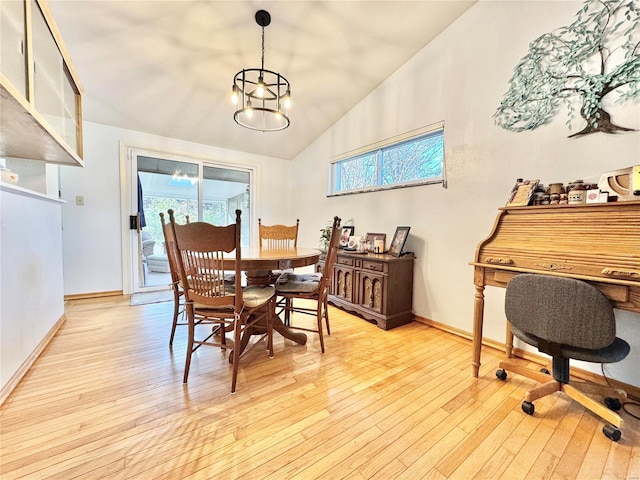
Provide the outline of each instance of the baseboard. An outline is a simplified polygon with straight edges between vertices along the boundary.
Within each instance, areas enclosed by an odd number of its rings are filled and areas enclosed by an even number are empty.
[[[608,377],[578,368],[570,367],[570,373],[573,377],[601,385],[607,385],[625,390],[628,396],[636,400],[640,400],[640,387],[624,383]],[[473,337],[471,333],[432,320],[414,315],[415,321],[472,341]],[[548,367],[549,361],[547,358],[515,347],[512,352],[512,356],[519,358]],[[483,345],[492,348],[501,352],[505,352],[505,344],[488,339],[483,339]]]
[[[76,294],[64,295],[64,301],[97,298],[115,296],[123,296],[123,290],[116,290],[118,291],[95,292],[89,293]]]
[[[66,316],[64,313],[43,339],[37,346],[31,354],[3,387],[0,391],[0,404],[1,406],[11,394],[22,379],[26,374],[60,329],[66,321]]]

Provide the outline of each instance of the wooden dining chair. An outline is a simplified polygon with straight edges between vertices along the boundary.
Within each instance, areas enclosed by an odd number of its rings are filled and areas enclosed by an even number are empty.
[[[172,229],[170,223],[166,222],[164,212],[159,212],[165,244],[165,250],[168,260],[171,279],[171,287],[174,298],[174,307],[172,324],[169,345],[172,345],[176,329],[178,325],[187,325],[186,316],[186,309],[183,301],[184,297],[184,292],[179,274],[175,256],[175,242]],[[190,221],[188,214],[186,217],[186,224]]]
[[[340,226],[341,219],[336,216],[333,221],[332,230],[323,271],[319,274],[305,274],[283,273],[275,284],[277,295],[284,299],[285,324],[292,328],[318,333],[322,352],[324,352],[323,319],[326,325],[328,335],[330,335],[330,328],[328,312],[328,297],[334,265],[336,261],[341,231]],[[293,312],[304,314],[315,315],[317,319],[317,328],[310,328],[293,325],[291,316]],[[293,299],[304,299],[316,301],[316,308],[300,307],[293,304]]]
[[[269,355],[273,357],[273,322],[275,307],[275,289],[271,287],[250,286],[243,289],[241,285],[241,211],[236,209],[236,223],[225,226],[216,226],[203,222],[196,222],[180,225],[175,222],[173,211],[169,210],[169,217],[175,241],[175,258],[184,291],[188,325],[188,339],[183,383],[187,383],[192,355],[202,345],[233,349],[231,354],[232,374],[231,393],[235,393],[240,357],[243,353],[242,338],[254,329],[266,332],[254,345],[258,345],[266,335]],[[231,259],[234,264],[234,284],[225,283],[225,266]],[[228,329],[233,331],[233,343],[228,345],[225,333]],[[211,330],[200,327],[211,326]]]
[[[258,219],[259,229],[259,248],[283,250],[297,248],[297,241],[299,225],[299,219],[296,220],[296,224],[292,226],[286,226],[281,224],[269,225],[262,224],[261,218]],[[294,271],[290,269],[288,270],[274,270],[268,273],[269,277],[269,284],[274,284],[275,282],[284,271]],[[260,273],[266,275],[266,272]]]
[[[286,226],[281,224],[271,225],[263,225],[260,217],[258,220],[259,226],[259,244],[260,248],[279,249],[289,249],[297,247],[297,241],[299,225],[299,219],[296,220],[296,224],[292,226]]]

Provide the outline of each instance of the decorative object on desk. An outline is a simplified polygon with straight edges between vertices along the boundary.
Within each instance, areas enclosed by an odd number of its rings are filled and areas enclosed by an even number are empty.
[[[340,240],[339,245],[342,249],[348,246],[349,238],[353,235],[355,227],[353,226],[343,226],[341,232]]]
[[[549,186],[548,193],[551,195],[556,194],[561,195],[559,194],[565,193],[565,191],[563,183],[550,183]]]
[[[397,257],[401,256],[403,248],[408,236],[410,228],[409,226],[400,226],[397,227],[389,249],[388,253]]]
[[[605,108],[638,98],[640,94],[637,75],[629,73],[636,70],[638,39],[640,35],[640,10],[627,0],[585,0],[573,23],[544,34],[529,44],[529,52],[519,62],[509,83],[509,89],[504,96],[494,116],[496,124],[509,131],[518,132],[534,129],[548,123],[564,103],[568,111],[567,125],[571,130],[571,123],[576,111],[587,122],[583,129],[569,137],[581,136],[596,132],[615,133],[635,129],[615,125]],[[601,66],[592,69],[594,62]]]
[[[592,203],[599,203],[600,199],[600,190],[596,188],[597,189],[590,189],[586,191],[586,198],[585,203],[591,204]]]
[[[635,190],[640,192],[640,185],[635,185],[640,183],[640,178],[635,181],[634,168],[640,170],[640,165],[607,172],[602,174],[598,183],[598,188],[604,192],[608,192],[612,195],[617,195],[619,201],[640,200],[640,193],[634,194]],[[640,177],[640,173],[636,175]]]
[[[234,114],[234,119],[239,125],[253,130],[264,131],[277,131],[285,129],[291,124],[288,116],[291,100],[291,89],[289,81],[280,74],[264,68],[264,30],[271,22],[270,14],[264,10],[258,10],[255,15],[255,20],[262,30],[262,59],[260,68],[243,69],[234,75],[231,101],[236,107]]]
[[[581,204],[586,202],[586,189],[584,185],[580,183],[575,185],[571,190],[568,195],[568,204]]]
[[[512,191],[511,195],[506,205],[507,206],[525,206],[530,205],[533,199],[533,195],[540,180],[536,179],[537,180],[528,180],[524,181],[519,185],[515,191]]]
[[[373,248],[369,247],[369,251],[376,253],[384,253],[386,244],[386,234],[382,233],[367,233],[365,239],[366,245],[371,245],[373,241]],[[379,252],[375,252],[375,241],[383,242]]]

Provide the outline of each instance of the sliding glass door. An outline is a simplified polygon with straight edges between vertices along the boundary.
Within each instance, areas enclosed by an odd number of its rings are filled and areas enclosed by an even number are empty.
[[[183,224],[189,216],[189,221],[203,221],[218,225],[226,225],[235,221],[235,209],[242,210],[242,244],[248,246],[251,236],[251,189],[253,173],[252,169],[216,164],[205,161],[131,150],[132,189],[137,182],[137,200],[132,203],[137,215],[137,229],[132,223],[131,254],[131,292],[137,292],[167,288],[171,281],[159,212],[165,213],[165,221],[169,221],[167,211],[173,209],[176,220]]]

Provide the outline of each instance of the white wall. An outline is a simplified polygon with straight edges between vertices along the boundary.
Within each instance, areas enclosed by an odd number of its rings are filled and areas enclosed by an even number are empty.
[[[62,257],[61,202],[19,187],[0,183],[0,388],[4,388],[16,373],[26,362],[64,313]]]
[[[398,225],[411,225],[411,233],[405,249],[416,252],[414,287],[414,313],[471,333],[474,295],[472,262],[477,244],[487,237],[497,215],[517,177],[538,178],[545,184],[570,181],[579,178],[596,182],[602,172],[638,164],[640,160],[640,133],[613,135],[600,133],[580,138],[567,139],[572,132],[566,129],[564,112],[548,125],[530,132],[510,133],[495,126],[492,117],[505,91],[514,66],[527,52],[529,43],[540,35],[572,22],[582,2],[500,2],[484,1],[475,5],[294,160],[293,215],[301,219],[300,245],[316,245],[320,230],[335,214],[346,220],[353,217],[357,235],[373,232],[386,232],[389,239]],[[447,166],[448,190],[438,186],[424,186],[326,199],[328,162],[332,156],[442,120],[445,121],[445,151]],[[605,367],[608,374],[629,384],[640,385],[640,315],[618,312],[618,333],[632,344],[632,351],[625,361]],[[486,293],[484,336],[504,343],[504,290],[488,287]],[[611,109],[612,119],[622,125],[640,129],[640,108],[637,102]],[[599,373],[599,366],[579,365]]]
[[[175,154],[184,154],[208,160],[227,162],[231,164],[256,165],[257,171],[256,224],[258,215],[275,222],[291,222],[290,161],[232,151],[88,122],[83,122],[85,168],[60,166],[61,198],[68,202],[63,209],[64,295],[118,291],[123,289],[121,207],[120,142],[130,146]],[[84,196],[84,206],[77,206],[74,201],[77,195]]]

